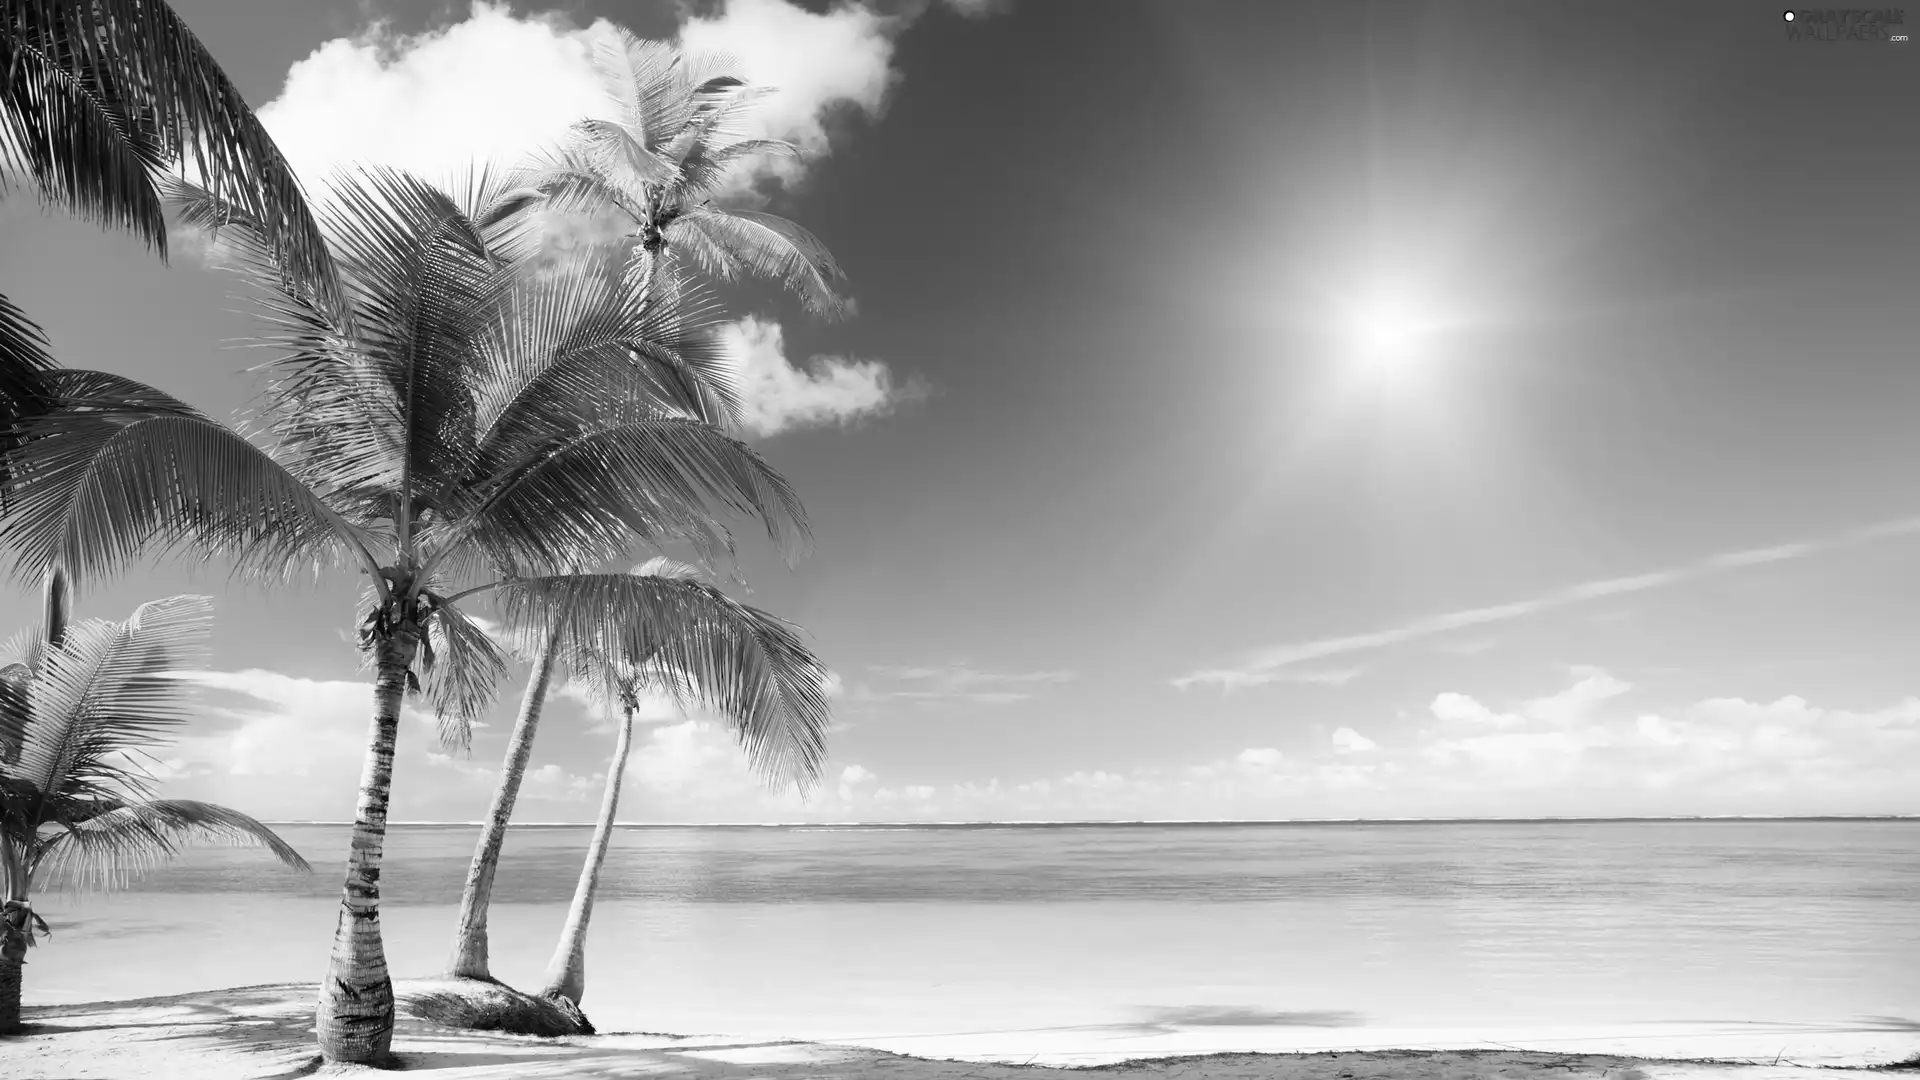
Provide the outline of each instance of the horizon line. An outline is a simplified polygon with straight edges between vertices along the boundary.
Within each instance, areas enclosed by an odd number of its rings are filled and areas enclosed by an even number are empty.
[[[1234,819],[1059,819],[904,821],[864,822],[808,821],[789,822],[614,822],[616,828],[657,829],[768,828],[776,829],[815,828],[862,829],[1036,827],[1082,826],[1107,827],[1146,826],[1243,826],[1268,825],[1403,824],[1554,823],[1615,823],[1713,821],[1770,821],[1775,822],[1920,820],[1920,813],[1890,814],[1759,814],[1514,816]],[[486,821],[422,821],[388,821],[387,826],[422,827],[482,827]],[[354,821],[288,819],[262,821],[268,826],[353,826]],[[539,822],[508,822],[509,827],[540,828],[593,828],[597,822],[543,821]]]

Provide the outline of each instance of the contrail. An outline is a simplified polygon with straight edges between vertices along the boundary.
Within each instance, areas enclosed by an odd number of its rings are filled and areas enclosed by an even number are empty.
[[[1592,581],[1569,586],[1532,599],[1418,618],[1394,627],[1359,634],[1274,646],[1250,653],[1235,667],[1196,670],[1170,681],[1181,689],[1198,684],[1217,684],[1228,689],[1284,681],[1280,670],[1296,663],[1384,647],[1467,627],[1502,622],[1603,597],[1640,592],[1730,570],[1795,559],[1855,544],[1920,533],[1920,516],[1884,522],[1821,539],[1717,554],[1682,566],[1635,576]]]

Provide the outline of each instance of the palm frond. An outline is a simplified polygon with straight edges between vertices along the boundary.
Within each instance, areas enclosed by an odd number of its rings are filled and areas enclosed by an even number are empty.
[[[50,396],[46,375],[56,367],[44,331],[6,296],[0,293],[0,451],[9,446],[13,428],[22,419],[46,407]],[[0,461],[0,509],[5,505],[4,487],[10,480]],[[4,172],[4,161],[0,159],[0,172]]]
[[[611,659],[612,664],[652,669],[677,682],[691,698],[720,716],[733,728],[754,767],[770,778],[790,778],[804,788],[817,781],[826,758],[825,736],[831,721],[826,668],[800,639],[795,627],[765,612],[742,604],[704,581],[665,574],[581,574],[524,579],[504,584],[496,597],[508,626],[550,625],[579,651]]]
[[[803,508],[791,485],[748,445],[700,421],[663,415],[588,432],[504,472],[470,517],[465,536],[502,567],[559,567],[591,565],[624,556],[635,542],[661,548],[675,542],[703,543],[719,539],[715,510],[757,517],[790,562],[803,553],[811,539]]]
[[[44,203],[109,228],[129,231],[164,257],[167,245],[166,222],[154,184],[155,175],[170,164],[159,121],[140,86],[120,63],[92,57],[41,18],[33,6],[9,5],[4,38],[0,38],[0,64],[6,78],[0,84],[0,164],[32,178]]]
[[[427,635],[421,651],[422,693],[434,710],[443,747],[463,753],[470,749],[471,725],[491,707],[507,674],[507,656],[496,641],[456,605],[442,603],[434,605],[426,624]]]
[[[189,171],[221,196],[241,206],[263,224],[274,248],[284,252],[298,276],[328,295],[335,289],[332,261],[298,181],[284,157],[227,76],[171,8],[161,0],[14,0],[5,6],[6,27],[0,43],[9,77],[17,77],[24,54],[38,54],[71,80],[92,77],[122,103],[118,111],[143,125],[142,144],[158,164]],[[37,123],[52,141],[45,154],[56,166],[77,176],[100,169],[107,160],[90,152],[101,147],[99,139],[81,139],[72,128],[79,110],[68,108],[27,121],[29,129]],[[109,225],[126,221],[135,204],[119,200],[97,204]],[[44,95],[9,102],[0,112],[30,111]],[[115,190],[97,178],[75,180],[102,193]],[[123,167],[114,179],[131,181],[132,171]]]
[[[677,304],[661,304],[625,286],[622,280],[623,252],[603,246],[573,252],[551,271],[519,282],[483,348],[490,361],[476,390],[481,468],[512,460],[527,447],[551,442],[618,417],[632,417],[636,405],[680,411],[703,421],[729,427],[738,424],[742,409],[732,363],[717,334],[719,308],[705,295],[683,290]]]
[[[612,207],[637,228],[651,217],[650,198],[644,184],[636,184],[623,173],[604,171],[588,147],[564,144],[561,148],[532,156],[524,168],[522,183],[538,193],[547,209],[563,214],[590,213]]]
[[[263,847],[288,868],[301,872],[311,872],[308,862],[289,844],[261,822],[239,811],[203,802],[184,800],[154,800],[125,804],[106,804],[100,813],[61,823],[41,848],[35,875],[47,884],[79,890],[120,887],[132,877],[174,857],[185,846],[195,841]]]
[[[17,574],[36,578],[57,565],[80,587],[129,565],[151,548],[184,545],[202,552],[232,554],[241,566],[282,575],[300,566],[330,565],[363,550],[353,528],[331,511],[317,495],[262,450],[178,400],[137,382],[98,372],[62,371],[51,374],[60,405],[21,426],[22,442],[8,458],[18,480],[13,510],[0,524],[0,541],[15,552]]]
[[[112,798],[126,792],[145,794],[145,778],[126,757],[157,744],[166,732],[186,722],[192,714],[194,684],[170,677],[171,672],[194,666],[205,654],[211,628],[212,604],[206,597],[181,596],[144,604],[120,624],[91,619],[71,625],[61,645],[49,647],[28,686],[30,719],[15,776],[31,782],[39,791],[64,798]]]
[[[679,51],[668,43],[643,38],[624,27],[615,27],[597,39],[591,60],[611,103],[620,111],[622,123],[645,145],[658,145],[685,125],[693,106],[685,93],[679,92],[686,79]]]
[[[732,179],[738,167],[757,158],[779,158],[805,160],[805,153],[795,144],[783,140],[751,138],[717,145],[701,141],[691,144],[681,161],[678,180],[681,197],[691,202],[703,201],[721,192]]]
[[[8,43],[57,58],[69,73],[109,71],[131,106],[128,111],[152,125],[149,138],[170,165],[190,172],[229,201],[244,207],[264,225],[277,251],[284,252],[300,277],[328,295],[334,288],[334,267],[298,179],[238,90],[172,8],[160,0],[19,0],[8,5]]]
[[[576,123],[572,129],[574,144],[580,151],[591,156],[601,175],[626,174],[644,184],[662,187],[673,183],[680,173],[675,163],[654,153],[627,127],[610,121],[588,119]]]
[[[161,176],[155,183],[164,204],[178,225],[200,230],[219,253],[216,265],[238,273],[246,282],[265,291],[288,310],[275,312],[281,318],[291,318],[319,337],[350,334],[350,312],[343,306],[336,279],[333,290],[320,290],[299,275],[299,267],[288,259],[287,253],[275,246],[270,230],[244,207],[205,188],[177,177]]]
[[[727,281],[743,274],[780,281],[812,310],[827,316],[843,315],[847,306],[837,290],[846,276],[823,243],[809,231],[788,220],[764,212],[700,207],[680,215],[669,229],[670,245],[706,272]]]
[[[380,425],[397,431],[409,498],[456,499],[473,454],[473,383],[481,360],[475,342],[488,327],[515,275],[487,246],[487,233],[445,192],[398,170],[371,168],[346,176],[336,183],[322,215],[336,247],[355,314],[355,338],[347,356],[293,355],[275,363],[277,410],[283,416],[327,407],[377,412]],[[278,432],[311,458],[328,446],[327,426],[307,424],[296,433],[284,428]],[[385,403],[366,401],[370,384],[384,388]],[[334,468],[351,473],[351,461],[336,461]]]

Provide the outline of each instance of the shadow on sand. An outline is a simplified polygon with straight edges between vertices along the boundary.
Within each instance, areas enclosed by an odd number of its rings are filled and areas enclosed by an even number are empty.
[[[1036,1080],[1118,1074],[1143,1080],[1252,1080],[1283,1076],[1293,1080],[1706,1080],[1830,1080],[1832,1070],[1693,1062],[1652,1062],[1609,1056],[1514,1051],[1392,1051],[1301,1054],[1225,1054],[1140,1060],[1077,1069],[914,1058],[870,1049],[779,1040],[753,1041],[637,1035],[547,1038],[453,1029],[418,1015],[407,1003],[451,991],[446,980],[395,984],[402,1010],[395,1033],[396,1070],[464,1080],[537,1080],[663,1077],[691,1080]],[[322,1065],[315,1051],[312,1029],[314,985],[277,984],[133,1001],[29,1007],[29,1032],[0,1042],[0,1076],[100,1080],[290,1080],[310,1076],[370,1076],[372,1069]],[[1362,1020],[1342,1012],[1274,1012],[1247,1008],[1164,1007],[1150,1009],[1128,1030],[1209,1027],[1347,1027]]]

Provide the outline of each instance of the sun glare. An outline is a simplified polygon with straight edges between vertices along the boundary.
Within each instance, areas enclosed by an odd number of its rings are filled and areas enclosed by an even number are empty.
[[[1377,377],[1403,378],[1420,368],[1423,357],[1423,344],[1431,321],[1417,309],[1398,299],[1380,299],[1356,308],[1349,314],[1347,331],[1354,363],[1359,368]]]

